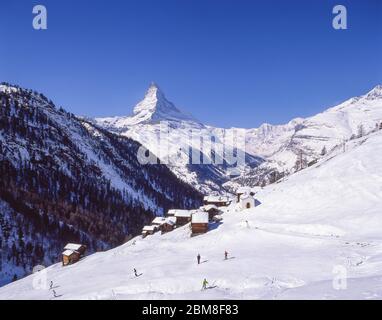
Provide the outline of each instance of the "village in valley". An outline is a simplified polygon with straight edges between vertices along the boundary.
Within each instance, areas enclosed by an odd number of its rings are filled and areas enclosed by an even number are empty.
[[[235,197],[214,195],[205,196],[203,200],[203,205],[198,209],[189,210],[179,209],[170,209],[164,217],[156,217],[151,223],[151,225],[144,226],[142,230],[142,238],[160,231],[163,234],[171,231],[178,227],[190,224],[191,236],[199,235],[208,232],[210,226],[221,223],[223,219],[223,213],[234,212],[250,209],[255,207],[257,203],[255,197],[256,190],[254,188],[246,187],[241,187],[237,189]]]
[[[152,235],[158,232],[164,234],[172,231],[175,229],[189,224],[191,232],[191,237],[203,234],[207,232],[221,223],[223,219],[223,213],[239,213],[242,211],[254,208],[259,203],[255,198],[256,188],[246,187],[239,187],[236,191],[235,196],[219,195],[208,195],[204,197],[202,206],[198,209],[187,210],[185,209],[169,209],[165,216],[158,216],[153,219],[150,225],[144,226],[142,230],[142,238]],[[65,266],[78,262],[85,254],[86,246],[82,244],[67,243],[62,254],[62,265]]]

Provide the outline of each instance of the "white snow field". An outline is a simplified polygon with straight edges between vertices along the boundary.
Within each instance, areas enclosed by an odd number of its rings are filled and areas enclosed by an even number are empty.
[[[255,208],[239,212],[231,205],[224,214],[221,225],[211,225],[209,233],[191,238],[188,225],[164,235],[157,234],[144,238],[138,237],[110,251],[94,254],[73,265],[64,268],[60,263],[47,268],[47,282],[53,281],[56,298],[51,290],[36,288],[36,274],[0,288],[0,299],[382,299],[382,130],[349,142],[344,153],[340,150],[330,153],[316,164],[260,191],[257,197],[261,204]],[[203,278],[209,282],[209,289],[201,291]],[[200,252],[202,264],[198,265],[195,258]],[[346,276],[346,280],[338,281],[339,272]],[[224,250],[229,252],[229,260],[224,260]],[[143,275],[134,277],[133,268]]]

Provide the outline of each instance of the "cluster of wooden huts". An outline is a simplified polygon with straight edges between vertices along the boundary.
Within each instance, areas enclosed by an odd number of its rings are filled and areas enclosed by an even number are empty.
[[[169,210],[164,217],[156,217],[151,223],[151,225],[144,226],[142,230],[142,236],[145,237],[153,234],[157,232],[165,233],[171,231],[176,228],[190,223],[190,227],[193,235],[201,234],[207,232],[209,223],[213,221],[218,221],[221,219],[220,215],[222,212],[221,207],[230,205],[230,201],[228,197],[224,196],[206,196],[203,201],[204,205],[199,208],[194,210],[174,209]]]
[[[170,209],[164,217],[158,217],[154,218],[150,225],[144,226],[142,230],[142,236],[145,237],[153,234],[157,232],[166,233],[171,231],[178,227],[183,226],[189,223],[193,235],[196,235],[206,233],[210,222],[217,222],[221,220],[222,208],[229,206],[232,202],[236,203],[236,209],[242,210],[254,208],[256,205],[256,201],[254,196],[256,192],[255,188],[242,187],[237,189],[236,194],[236,198],[233,200],[226,196],[205,196],[203,200],[203,205],[198,209],[193,210],[175,209]],[[68,243],[64,248],[62,255],[62,262],[63,266],[69,265],[77,262],[85,255],[86,249],[86,245],[72,243]]]

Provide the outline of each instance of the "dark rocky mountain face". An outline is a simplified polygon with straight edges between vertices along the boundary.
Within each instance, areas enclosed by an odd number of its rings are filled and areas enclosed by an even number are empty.
[[[59,261],[61,250],[66,242],[80,242],[86,244],[90,251],[102,250],[122,243],[127,238],[138,234],[145,223],[170,208],[193,208],[199,206],[201,201],[201,194],[180,180],[164,165],[141,165],[137,159],[139,143],[126,137],[118,136],[58,108],[42,94],[3,83],[0,92],[0,273],[0,284],[8,282],[13,278],[23,276],[37,264],[49,264]]]

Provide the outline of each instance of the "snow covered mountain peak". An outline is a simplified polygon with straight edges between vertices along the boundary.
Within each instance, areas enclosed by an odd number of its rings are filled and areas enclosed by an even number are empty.
[[[152,83],[148,89],[143,100],[136,105],[134,109],[134,114],[132,118],[131,117],[132,123],[130,124],[147,123],[157,123],[161,121],[185,121],[198,122],[192,116],[187,114],[176,108],[172,102],[168,101],[164,94],[156,84]]]
[[[189,124],[194,127],[199,127],[204,126],[192,116],[176,107],[173,103],[168,100],[157,84],[151,83],[142,101],[141,101],[134,107],[132,116],[121,116],[101,118],[96,118],[94,119],[97,124],[108,129],[114,129],[111,131],[124,131],[129,129],[133,126],[140,125],[156,125],[163,121],[179,123],[180,122]]]
[[[164,94],[156,83],[151,83],[151,84],[147,91],[146,92],[144,99],[135,106],[134,110],[134,114],[138,114],[143,111],[155,109],[159,103],[160,105],[164,104],[165,105],[169,103]]]
[[[378,85],[375,87],[364,96],[365,99],[370,100],[382,99],[382,85]]]

